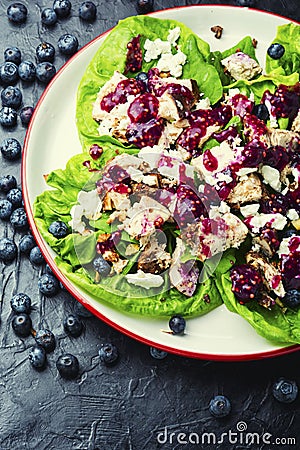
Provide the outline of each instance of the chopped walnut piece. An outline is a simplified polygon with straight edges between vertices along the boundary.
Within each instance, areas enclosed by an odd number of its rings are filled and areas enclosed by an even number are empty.
[[[254,48],[257,48],[258,41],[254,38],[252,40],[252,44]]]
[[[214,34],[215,32],[215,36],[218,40],[219,39],[222,37],[223,27],[222,27],[218,25],[216,26],[211,27],[211,30]]]

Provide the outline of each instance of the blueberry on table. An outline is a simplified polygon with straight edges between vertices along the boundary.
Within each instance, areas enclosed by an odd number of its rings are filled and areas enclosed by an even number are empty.
[[[59,38],[58,43],[58,47],[61,53],[65,55],[70,56],[74,54],[78,50],[78,46],[79,44],[77,39],[74,35],[67,33],[66,33]]]
[[[168,355],[169,354],[165,351],[159,349],[155,347],[150,347],[149,350],[151,356],[155,359],[161,360],[166,358]]]
[[[4,54],[4,58],[5,62],[11,62],[18,66],[20,64],[21,60],[21,52],[19,48],[17,47],[9,47],[5,49]]]
[[[285,295],[282,299],[283,304],[288,307],[293,308],[299,308],[300,304],[300,291],[295,289],[289,289],[291,290],[287,290]]]
[[[83,20],[88,22],[92,22],[96,19],[97,9],[95,4],[91,1],[85,1],[80,5],[79,10],[79,17]]]
[[[36,243],[32,235],[28,234],[29,235],[23,235],[19,242],[19,249],[21,253],[29,255],[30,251],[36,246]]]
[[[58,220],[51,223],[48,229],[49,232],[56,238],[64,238],[68,233],[68,226],[63,222]]]
[[[102,344],[99,350],[99,353],[100,361],[109,366],[112,365],[117,362],[117,361],[119,357],[119,352],[117,348],[114,344],[110,343],[104,343],[106,344]]]
[[[6,199],[0,199],[0,219],[3,220],[9,220],[10,217],[13,210],[13,206],[10,201],[9,201]]]
[[[151,12],[153,9],[153,0],[137,0],[136,4],[137,10],[137,11],[139,14],[143,14]]]
[[[32,264],[37,266],[42,265],[45,261],[42,253],[38,246],[35,245],[30,251],[29,255],[29,259]]]
[[[296,399],[298,395],[298,387],[295,381],[285,380],[287,379],[281,378],[275,382],[273,386],[272,393],[276,400],[283,403],[291,403],[296,400]]]
[[[236,0],[236,4],[239,6],[250,7],[254,7],[256,4],[256,0]]]
[[[57,21],[57,15],[54,10],[53,8],[48,8],[50,7],[43,9],[41,13],[41,20],[42,24],[49,27],[55,25]]]
[[[55,0],[53,3],[53,9],[58,17],[60,18],[64,18],[68,17],[71,11],[72,4],[71,3],[69,0]]]
[[[69,314],[64,320],[63,323],[64,329],[70,336],[74,337],[78,337],[82,334],[83,328],[83,324],[79,317],[73,314]]]
[[[7,11],[7,16],[9,20],[10,21],[15,24],[21,24],[25,22],[26,21],[28,12],[26,7],[23,3],[15,2],[8,6]]]
[[[10,301],[11,309],[17,314],[30,314],[31,310],[31,299],[27,294],[23,293],[18,293],[12,297]]]
[[[16,335],[20,337],[28,337],[31,333],[32,327],[32,323],[31,319],[29,315],[25,313],[14,316],[12,320],[12,327]]]
[[[37,63],[36,70],[36,76],[38,80],[42,83],[47,84],[49,83],[56,73],[56,69],[54,65],[50,62],[45,61],[38,64]]]
[[[17,247],[13,240],[9,238],[1,238],[0,241],[0,259],[3,263],[8,264],[10,263],[16,258],[17,254]]]
[[[13,161],[14,161],[20,158],[22,149],[20,142],[17,139],[13,138],[7,138],[2,141],[0,148],[3,157],[8,160]]]
[[[20,119],[23,126],[28,126],[34,111],[34,108],[31,106],[24,106],[21,110],[19,116],[20,114]]]
[[[26,213],[25,208],[22,207],[15,209],[12,213],[10,217],[10,222],[14,229],[18,231],[26,230],[28,227],[28,222]]]
[[[38,283],[38,287],[41,293],[47,297],[51,297],[57,294],[59,290],[59,283],[57,279],[52,275],[45,273],[39,279]]]
[[[54,350],[56,346],[56,342],[54,334],[49,330],[47,329],[41,329],[37,331],[36,332],[34,336],[34,337],[37,344],[45,349],[46,353],[51,353],[49,352],[55,351]]]
[[[101,277],[106,277],[110,274],[111,270],[111,265],[101,256],[103,255],[98,255],[93,261],[93,266],[96,271],[97,272],[98,272]]]
[[[35,80],[36,74],[36,68],[32,61],[22,61],[19,66],[18,71],[19,76],[22,81],[28,82],[32,82]]]
[[[278,43],[274,43],[270,45],[271,46],[267,49],[267,53],[271,58],[276,60],[281,58],[285,52],[285,50],[284,46]]]
[[[22,190],[19,188],[13,188],[15,189],[11,189],[7,194],[7,200],[11,202],[14,208],[16,208],[22,206],[23,199],[22,194]]]
[[[1,91],[1,98],[2,106],[6,106],[11,107],[15,109],[19,108],[22,102],[22,94],[19,88],[17,87],[11,86],[7,86],[6,88]]]
[[[12,62],[5,62],[1,64],[0,69],[0,80],[2,84],[9,85],[14,84],[18,81],[19,77],[18,66]]]
[[[15,109],[8,107],[2,107],[0,110],[0,123],[3,127],[7,128],[11,128],[15,126],[17,123],[17,113]]]
[[[175,315],[171,317],[169,321],[169,327],[171,330],[173,334],[183,334],[185,329],[186,323],[185,319],[181,316],[179,315]]]
[[[211,400],[209,404],[209,411],[213,416],[217,418],[221,418],[226,416],[230,414],[231,408],[231,404],[228,398],[223,395],[218,395],[211,399]]]
[[[38,61],[40,62],[44,62],[48,61],[49,62],[53,62],[55,55],[55,50],[54,46],[50,43],[46,42],[43,42],[39,44],[36,49],[36,56]]]
[[[7,176],[2,176],[0,179],[0,191],[6,193],[7,193],[12,189],[17,187],[17,181],[15,177],[11,175],[5,175]]]
[[[43,347],[39,346],[33,346],[30,351],[29,355],[28,356],[30,362],[33,368],[40,371],[44,369],[45,368],[47,359],[46,358],[46,353]]]
[[[78,376],[79,372],[79,362],[76,356],[73,355],[69,353],[67,353],[60,356],[57,361],[56,364],[57,369],[62,377],[66,379],[74,379]]]
[[[78,301],[76,301],[74,305],[74,313],[80,317],[85,318],[89,318],[93,317],[93,314]]]

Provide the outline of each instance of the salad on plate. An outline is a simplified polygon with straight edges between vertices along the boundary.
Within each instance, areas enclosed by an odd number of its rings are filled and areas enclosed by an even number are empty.
[[[256,42],[248,35],[227,51],[212,51],[207,43],[178,21],[139,16],[123,20],[111,31],[88,66],[78,88],[76,121],[83,152],[70,159],[65,168],[52,171],[46,178],[49,188],[36,198],[34,209],[35,221],[43,237],[56,252],[56,265],[70,280],[97,298],[125,312],[154,317],[167,317],[178,313],[187,317],[205,314],[224,303],[230,311],[240,314],[264,337],[276,343],[300,343],[300,86],[299,79],[300,57],[300,26],[293,23],[280,26],[268,50],[264,69],[256,57]],[[63,233],[52,232],[62,228]]]

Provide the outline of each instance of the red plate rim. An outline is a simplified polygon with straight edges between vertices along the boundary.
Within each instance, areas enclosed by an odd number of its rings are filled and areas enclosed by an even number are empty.
[[[256,360],[285,355],[300,350],[300,345],[294,345],[264,352],[234,355],[201,353],[177,349],[156,343],[133,332],[117,324],[90,305],[82,295],[75,289],[73,284],[59,271],[34,221],[33,212],[29,198],[26,173],[26,162],[30,137],[34,120],[43,101],[50,90],[53,84],[69,65],[75,59],[91,45],[96,41],[102,38],[111,31],[112,27],[110,29],[99,35],[84,46],[63,65],[45,89],[38,101],[36,106],[25,136],[22,155],[21,170],[21,181],[23,193],[24,204],[27,214],[30,227],[37,243],[41,250],[42,254],[56,276],[63,284],[70,294],[95,316],[122,333],[148,346],[153,346],[170,353],[185,357],[199,359],[230,362]],[[291,19],[278,14],[258,9],[246,8],[241,6],[225,5],[204,4],[202,5],[192,5],[169,8],[151,13],[148,15],[155,15],[162,12],[193,8],[197,9],[202,8],[211,8],[216,9],[221,8],[244,9],[281,18],[295,23],[300,25],[300,23]]]

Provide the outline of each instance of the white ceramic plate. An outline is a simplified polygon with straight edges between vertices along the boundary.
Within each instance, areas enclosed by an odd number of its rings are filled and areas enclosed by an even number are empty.
[[[263,338],[257,335],[253,328],[241,317],[228,311],[224,305],[204,316],[188,320],[185,336],[174,336],[160,331],[169,327],[166,321],[127,315],[101,303],[68,281],[59,271],[54,262],[55,255],[40,235],[33,218],[32,206],[36,197],[46,189],[43,175],[54,169],[63,168],[70,157],[81,151],[75,123],[75,113],[76,93],[78,85],[87,65],[105,37],[100,36],[86,46],[63,67],[46,90],[37,106],[26,137],[23,155],[22,172],[24,199],[33,233],[46,259],[55,273],[73,295],[97,316],[121,331],[147,344],[159,347],[182,355],[200,358],[222,360],[233,360],[254,359],[281,354],[296,350],[298,346],[283,347],[275,346]],[[285,18],[245,8],[222,6],[192,6],[165,10],[152,15],[161,18],[176,19],[184,23],[210,43],[212,50],[222,50],[230,47],[248,34],[258,40],[257,55],[263,65],[266,48],[275,36],[277,26],[289,22]],[[221,25],[224,30],[221,40],[216,39],[210,29],[213,25]]]

